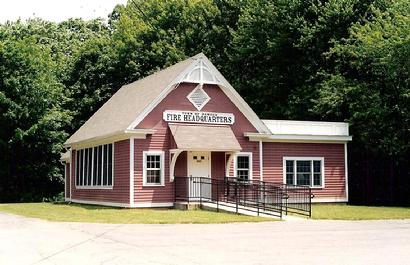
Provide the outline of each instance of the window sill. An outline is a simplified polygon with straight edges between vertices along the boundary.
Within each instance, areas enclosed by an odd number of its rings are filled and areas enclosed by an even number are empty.
[[[315,190],[323,189],[326,187],[324,186],[314,186],[314,187],[302,185],[297,186],[299,185],[294,186],[289,184],[290,185],[289,188],[295,187],[296,188],[301,186],[305,187],[309,187],[310,189]],[[285,183],[284,183],[283,185],[289,185]]]
[[[143,187],[163,187],[166,185],[164,184],[143,184]]]
[[[83,189],[98,190],[112,190],[113,188],[113,186],[75,186],[76,189]]]

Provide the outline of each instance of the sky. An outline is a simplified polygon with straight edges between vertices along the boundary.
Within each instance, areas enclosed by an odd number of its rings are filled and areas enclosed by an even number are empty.
[[[7,21],[14,21],[20,18],[23,20],[30,18],[38,17],[48,21],[60,22],[72,17],[77,18],[90,19],[99,17],[106,18],[117,4],[125,4],[128,0],[0,0],[0,23],[3,23]]]

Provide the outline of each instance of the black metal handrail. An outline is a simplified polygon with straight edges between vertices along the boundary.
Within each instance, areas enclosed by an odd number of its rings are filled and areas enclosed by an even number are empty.
[[[221,205],[234,208],[236,212],[243,210],[255,212],[258,214],[266,214],[281,217],[282,215],[282,197],[281,190],[278,188],[270,187],[243,181],[234,181],[227,178],[221,179],[217,179],[201,177],[175,177],[175,201],[199,201],[200,203],[207,202],[217,204],[217,211]]]
[[[304,215],[311,217],[312,214],[311,201],[314,196],[311,191],[311,188],[308,186],[295,185],[283,184],[282,186],[284,198],[284,204],[285,214],[292,213]]]
[[[203,202],[215,203],[218,211],[221,204],[227,207],[234,207],[235,211],[244,210],[256,212],[258,215],[262,213],[282,217],[282,213],[294,213],[309,216],[311,216],[311,191],[309,187],[301,186],[277,185],[272,183],[256,180],[239,180],[235,178],[222,178],[218,179],[203,177],[175,177],[174,184],[175,201],[185,201],[189,202],[196,201],[202,204]]]
[[[311,199],[315,197],[313,196],[310,186],[300,185],[278,184],[259,180],[239,180],[232,177],[228,177],[229,181],[237,181],[246,184],[254,184],[261,185],[264,187],[272,187],[275,189],[281,189],[283,202],[283,209],[285,214],[292,213],[303,215],[311,217],[312,213],[311,202]]]

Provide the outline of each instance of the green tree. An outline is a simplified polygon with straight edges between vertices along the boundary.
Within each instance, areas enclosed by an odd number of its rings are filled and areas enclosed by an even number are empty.
[[[123,85],[139,79],[151,73],[197,53],[203,52],[210,56],[215,63],[224,70],[227,62],[226,48],[231,39],[231,32],[236,26],[236,22],[240,14],[240,7],[244,3],[235,1],[190,1],[174,0],[157,2],[153,0],[147,1],[134,0],[128,2],[127,6],[119,5],[115,7],[109,18],[108,27],[108,33],[97,38],[89,38],[73,55],[65,84],[70,90],[72,101],[67,107],[73,111],[74,115],[71,132],[78,128],[109,98]]]
[[[63,85],[69,78],[74,56],[84,43],[92,39],[98,38],[108,33],[108,27],[100,20],[85,21],[77,19],[72,19],[59,23],[48,22],[38,19],[33,20],[10,22],[0,25],[0,165],[0,201],[40,200],[44,197],[49,197],[60,191],[63,186],[62,167],[59,161],[60,154],[63,150],[62,144],[72,130],[71,116],[72,92]]]
[[[59,23],[48,22],[39,19],[9,22],[0,26],[0,165],[0,200],[19,200],[26,195],[48,196],[62,187],[61,174],[62,167],[58,162],[58,156],[66,137],[77,129],[110,97],[123,85],[141,78],[157,70],[200,52],[204,52],[233,84],[262,118],[277,119],[309,119],[349,121],[354,138],[350,152],[351,191],[357,195],[367,189],[365,198],[353,197],[356,202],[376,203],[375,197],[382,203],[384,190],[389,189],[387,202],[408,201],[409,177],[409,79],[409,1],[373,0],[240,0],[177,0],[155,1],[130,0],[125,6],[119,4],[112,12],[107,23],[99,19],[88,21],[72,19]]]
[[[35,40],[31,38],[26,38],[21,40],[0,40],[0,164],[0,201],[9,201],[39,199],[56,191],[60,188],[62,178],[61,171],[61,165],[58,160],[62,149],[62,141],[68,136],[63,130],[64,126],[70,121],[69,113],[60,108],[65,99],[62,85],[57,79],[55,74],[56,68],[55,63],[52,59],[51,50],[37,45]]]
[[[113,39],[119,52],[120,59],[124,64],[131,81],[135,80],[165,66],[170,65],[188,56],[192,56],[200,52],[204,52],[214,61],[216,65],[224,69],[227,60],[226,49],[231,40],[231,30],[236,27],[236,22],[240,12],[240,7],[244,1],[215,1],[209,0],[201,1],[197,0],[193,1],[177,0],[160,1],[150,0],[146,1],[134,0],[128,2],[127,6],[118,6],[112,14],[110,24],[113,29]]]
[[[371,5],[384,6],[384,1],[334,0],[327,1],[311,0],[307,1],[297,0],[277,0],[273,1],[263,0],[252,0],[244,7],[238,22],[238,29],[234,34],[230,52],[230,69],[238,78],[234,80],[235,86],[261,116],[267,118],[317,119],[316,115],[309,111],[313,106],[312,100],[318,97],[315,85],[320,78],[317,73],[331,66],[332,62],[326,59],[325,54],[333,47],[335,42],[348,36],[350,26],[366,17],[371,15]]]
[[[408,190],[410,186],[409,173],[410,141],[410,19],[409,13],[410,5],[409,1],[397,1],[385,11],[374,9],[374,16],[370,18],[364,23],[356,23],[351,27],[349,36],[340,42],[326,54],[329,59],[336,62],[336,67],[324,74],[324,80],[318,84],[319,97],[315,102],[314,111],[325,119],[347,120],[351,125],[351,131],[355,138],[352,149],[354,156],[362,163],[357,163],[353,168],[356,176],[363,175],[363,183],[353,179],[356,188],[365,191],[365,201],[374,202],[374,198],[383,197],[383,187],[389,189],[389,195],[388,202],[405,201],[409,204]],[[363,163],[367,163],[371,169],[364,170]]]
[[[118,60],[118,53],[114,47],[109,35],[103,37],[92,39],[88,41],[76,52],[71,61],[71,66],[67,74],[68,78],[63,82],[70,92],[70,100],[67,105],[66,108],[72,111],[73,115],[73,121],[69,130],[71,133],[77,129],[113,95],[122,85],[126,83],[126,77]]]

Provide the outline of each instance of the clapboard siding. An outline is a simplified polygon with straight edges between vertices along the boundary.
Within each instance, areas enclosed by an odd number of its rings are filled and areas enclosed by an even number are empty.
[[[174,193],[173,182],[169,182],[169,149],[175,148],[175,144],[171,133],[168,127],[168,123],[163,120],[163,112],[166,110],[175,110],[198,111],[187,98],[187,95],[194,89],[196,85],[183,83],[176,88],[153,109],[136,128],[152,128],[156,130],[154,134],[144,139],[135,139],[134,158],[135,165],[134,172],[134,187],[135,191],[134,196],[136,203],[147,202],[172,202],[174,199]],[[249,142],[244,136],[244,132],[258,132],[253,126],[217,85],[204,85],[204,89],[211,99],[201,111],[231,113],[235,114],[235,122],[231,127],[232,130],[242,148],[242,152],[253,152],[253,174],[259,179],[259,154],[258,143],[254,142]],[[143,152],[149,150],[158,150],[165,151],[165,186],[159,187],[143,187],[142,173],[143,165]],[[211,175],[219,177],[224,176],[225,160],[223,153],[212,153]],[[187,176],[187,155],[184,151],[177,159],[175,171],[175,176]],[[220,166],[217,170],[216,166]]]
[[[170,132],[165,124],[155,127],[156,131],[155,135],[148,136],[147,139],[134,139],[134,146],[134,199],[135,203],[144,203],[151,202],[149,203],[174,202],[174,191],[173,184],[170,180],[169,175],[169,142]],[[165,163],[164,168],[165,185],[152,187],[143,186],[143,151],[147,151],[149,150],[164,151],[165,155],[164,160]]]
[[[72,199],[76,200],[109,202],[116,203],[129,204],[130,193],[129,192],[130,188],[129,184],[129,171],[130,173],[129,158],[130,151],[129,147],[130,145],[128,139],[114,143],[114,184],[112,189],[98,189],[76,188],[76,186],[72,184]],[[75,183],[75,160],[76,152],[77,151],[73,150],[72,155],[72,177],[71,179],[73,184]]]
[[[313,188],[312,190],[315,195],[315,198],[346,198],[345,177],[344,144],[332,144],[310,143],[263,143],[263,177],[264,181],[279,183],[283,183],[283,157],[291,156],[292,157],[324,157],[325,177],[325,188]]]

